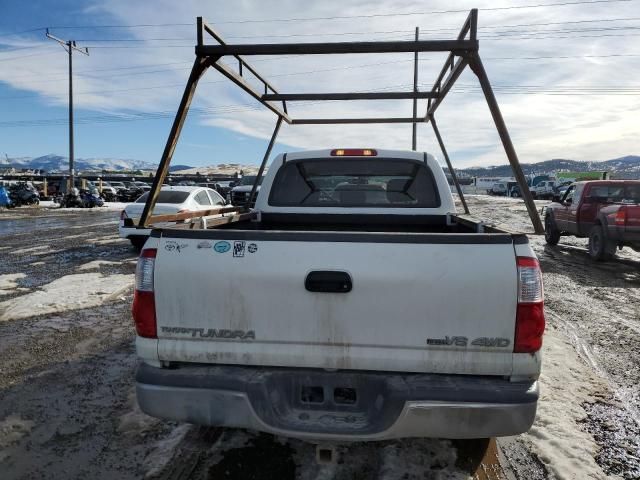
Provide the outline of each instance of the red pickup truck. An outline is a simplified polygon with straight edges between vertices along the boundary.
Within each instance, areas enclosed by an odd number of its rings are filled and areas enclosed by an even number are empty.
[[[640,181],[610,181],[599,181],[577,182],[571,185],[562,197],[554,197],[554,202],[543,209],[545,223],[545,239],[548,244],[557,245],[562,235],[570,235],[589,238],[588,250],[591,257],[597,260],[608,260],[616,253],[616,247],[621,248],[627,246],[640,252]]]

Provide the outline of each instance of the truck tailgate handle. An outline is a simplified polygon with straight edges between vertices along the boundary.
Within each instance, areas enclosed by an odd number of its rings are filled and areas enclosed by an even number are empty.
[[[307,276],[305,280],[305,289],[311,292],[338,293],[346,293],[352,291],[352,281],[351,277],[347,272],[335,271],[312,271]]]

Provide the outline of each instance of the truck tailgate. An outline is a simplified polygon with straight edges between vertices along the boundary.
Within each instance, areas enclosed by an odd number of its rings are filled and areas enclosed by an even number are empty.
[[[509,234],[425,234],[247,231],[165,231],[159,241],[156,263],[155,292],[160,360],[225,364],[261,365],[488,375],[508,375],[512,372],[513,342],[517,300],[517,272],[513,240]],[[347,272],[352,281],[352,290],[340,293],[310,292],[305,286],[305,278],[313,271]]]

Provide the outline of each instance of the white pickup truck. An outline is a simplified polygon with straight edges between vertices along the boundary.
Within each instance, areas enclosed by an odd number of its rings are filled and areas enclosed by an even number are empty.
[[[544,321],[542,280],[539,265],[525,235],[507,232],[457,215],[445,174],[434,158],[426,153],[364,149],[300,152],[278,155],[270,166],[255,204],[256,218],[207,229],[166,228],[153,231],[138,261],[133,312],[137,333],[136,346],[141,362],[136,375],[137,398],[143,412],[156,417],[207,425],[245,428],[314,441],[378,440],[409,437],[473,438],[519,434],[531,428],[536,412]]]

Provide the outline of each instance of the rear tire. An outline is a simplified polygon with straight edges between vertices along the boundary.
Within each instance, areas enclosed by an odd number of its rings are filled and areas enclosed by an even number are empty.
[[[590,257],[597,261],[606,261],[611,259],[615,255],[616,247],[615,243],[608,241],[605,235],[602,225],[597,224],[592,227],[589,237],[588,249]]]
[[[130,242],[133,247],[138,253],[141,252],[141,251],[143,247],[146,242],[147,238],[146,236],[134,236],[129,238]]]
[[[558,244],[561,236],[561,233],[557,227],[553,218],[551,215],[546,215],[545,220],[545,240],[547,244],[554,246]]]

